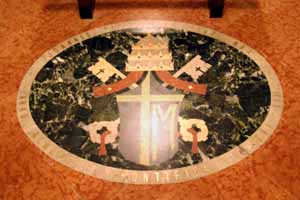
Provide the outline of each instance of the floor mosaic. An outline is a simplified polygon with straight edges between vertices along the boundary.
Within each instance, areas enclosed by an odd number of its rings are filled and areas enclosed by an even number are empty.
[[[56,48],[53,49],[54,53],[48,52],[53,57],[43,65],[32,67],[35,72],[28,75],[33,79],[28,97],[31,117],[39,130],[59,147],[78,157],[101,165],[120,169],[135,170],[140,172],[149,170],[154,171],[180,169],[190,166],[206,166],[206,163],[237,148],[244,148],[240,145],[249,138],[260,129],[266,131],[261,126],[263,122],[271,126],[266,135],[270,135],[276,124],[276,117],[270,125],[265,120],[271,105],[271,91],[268,79],[272,81],[273,92],[278,98],[273,101],[278,105],[276,114],[280,115],[282,104],[281,90],[275,75],[271,73],[266,61],[253,50],[240,42],[225,38],[222,42],[222,34],[198,26],[199,32],[186,29],[194,25],[183,24],[172,27],[173,22],[162,22],[166,26],[152,25],[160,21],[141,21],[118,24],[88,32],[66,42],[60,45],[61,51]],[[252,141],[254,146],[260,145],[264,140]],[[218,160],[222,168],[230,165]],[[25,99],[26,95],[22,96],[22,85],[19,102]],[[256,148],[250,147],[248,154]],[[126,25],[134,28],[121,28]],[[180,177],[175,179],[171,181],[180,181]],[[218,33],[220,38],[212,36]],[[231,153],[231,157],[239,157]],[[135,27],[139,23],[144,25]],[[152,24],[145,28],[145,24]],[[104,33],[98,34],[103,29]],[[268,73],[266,78],[264,71]]]

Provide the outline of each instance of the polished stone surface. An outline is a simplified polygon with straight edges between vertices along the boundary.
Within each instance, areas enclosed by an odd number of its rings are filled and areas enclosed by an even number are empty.
[[[17,1],[4,1],[0,2],[1,16],[1,49],[0,53],[1,65],[1,82],[4,87],[1,88],[1,105],[2,143],[0,147],[1,171],[1,188],[0,197],[6,199],[95,199],[100,198],[131,199],[135,198],[156,199],[180,199],[184,198],[195,199],[203,198],[212,199],[296,199],[299,195],[299,127],[299,106],[297,102],[299,95],[299,72],[297,65],[299,58],[297,51],[300,45],[297,39],[299,32],[299,3],[295,1],[278,1],[249,1],[245,2],[231,1],[225,11],[229,14],[218,20],[207,19],[207,11],[203,8],[192,9],[184,3],[181,9],[177,9],[178,3],[170,4],[169,8],[157,9],[157,3],[140,3],[135,6],[125,4],[116,10],[109,6],[105,10],[101,4],[96,11],[94,20],[82,21],[77,18],[77,8],[71,1],[60,4],[55,1],[25,1],[21,3]],[[256,152],[238,164],[221,172],[207,177],[181,184],[153,186],[136,186],[113,183],[92,178],[69,169],[47,157],[29,142],[18,124],[15,112],[16,96],[17,90],[21,80],[28,68],[43,52],[73,35],[102,25],[120,21],[145,18],[184,21],[206,26],[225,33],[246,43],[263,54],[272,65],[280,79],[283,89],[285,101],[285,106],[282,119],[272,138]]]
[[[82,158],[108,166],[133,170],[151,170],[174,169],[196,164],[221,155],[238,146],[253,134],[265,120],[271,101],[271,95],[267,79],[256,62],[239,50],[217,39],[204,35],[186,30],[168,29],[159,30],[160,34],[141,32],[137,29],[129,29],[110,32],[92,37],[65,49],[53,57],[37,74],[32,83],[29,102],[31,114],[39,129],[50,139],[62,148]],[[151,103],[151,96],[147,97],[151,105],[152,113],[156,114],[156,107],[166,107],[160,112],[170,121],[153,122],[138,118],[143,108],[137,109],[142,104],[129,99],[123,103],[118,101],[115,94],[96,96],[93,92],[93,88],[107,85],[113,89],[112,83],[116,83],[122,79],[118,74],[128,74],[127,67],[131,71],[152,69],[150,81],[150,93],[163,96],[166,92],[171,98],[164,103]],[[203,95],[175,88],[163,89],[165,84],[154,71],[166,70],[187,84],[191,83],[206,85],[208,90]],[[93,134],[103,128],[103,123],[114,123],[121,128],[112,133],[116,136],[106,139],[105,144],[99,141],[92,141]],[[192,134],[185,130],[193,125],[191,121],[203,121],[203,127],[198,127],[198,137],[205,138],[197,141],[197,150],[191,151],[193,139]],[[174,118],[167,112],[170,107],[173,93],[182,96],[177,107],[180,120]],[[119,91],[117,97],[129,95],[133,93],[140,94],[145,80],[141,80],[138,87],[127,91]],[[142,136],[137,129],[146,129],[138,124],[150,123],[150,127],[152,136]],[[174,137],[173,144],[180,147],[173,150],[162,148],[173,133]],[[148,144],[151,152],[141,155],[139,146]],[[152,160],[151,155],[155,157],[151,164],[140,163],[138,157]],[[99,150],[103,144],[107,150],[105,155],[99,155]],[[134,137],[149,140],[144,144]],[[90,131],[91,126],[95,127],[96,132]],[[130,86],[123,84],[125,89]],[[156,131],[152,126],[158,126]],[[209,130],[203,133],[203,128]],[[177,129],[177,122],[180,129]],[[154,69],[152,67],[161,66]],[[173,131],[163,131],[164,129]],[[93,66],[94,70],[90,71]]]

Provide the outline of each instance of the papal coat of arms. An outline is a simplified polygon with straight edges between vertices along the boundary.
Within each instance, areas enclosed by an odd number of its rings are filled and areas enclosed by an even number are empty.
[[[200,56],[196,56],[179,71],[174,76],[167,71],[174,71],[172,56],[168,46],[169,42],[167,37],[155,36],[148,34],[138,42],[132,46],[132,50],[128,57],[128,61],[124,70],[129,73],[126,77],[113,66],[102,58],[99,58],[99,62],[89,68],[99,79],[105,81],[116,73],[124,78],[121,81],[103,86],[95,87],[94,92],[95,97],[104,96],[113,93],[120,92],[116,97],[120,115],[120,119],[115,123],[120,123],[119,130],[115,129],[113,134],[119,136],[119,152],[128,160],[145,166],[157,165],[172,158],[178,150],[178,138],[183,134],[190,134],[193,142],[199,142],[195,136],[200,133],[202,138],[207,138],[207,128],[203,122],[201,128],[197,126],[201,120],[194,118],[195,123],[185,124],[178,117],[180,105],[185,95],[177,93],[175,90],[166,89],[167,85],[184,91],[193,92],[204,96],[206,89],[206,85],[187,82],[176,79],[180,74],[185,72],[189,74],[193,77],[198,77],[207,71],[211,65],[201,60]],[[107,128],[100,121],[98,129]],[[180,133],[180,126],[184,126],[186,130]],[[194,147],[193,153],[197,153],[199,149]],[[127,87],[129,91],[121,92]],[[141,82],[137,85],[137,81]]]
[[[115,30],[78,36],[49,53],[49,58],[37,62],[40,66],[32,68],[19,92],[18,107],[20,122],[25,131],[36,144],[57,160],[80,171],[109,180],[136,183],[156,183],[175,182],[217,171],[244,157],[267,138],[268,130],[276,124],[274,114],[282,109],[280,87],[269,86],[278,84],[263,58],[257,56],[253,58],[244,53],[248,47],[237,42],[231,42],[232,46],[223,41],[221,35],[218,39],[208,36],[212,33],[205,29],[204,34],[198,33],[196,29],[187,30],[174,23],[170,23],[167,27],[146,30],[137,28],[135,22],[119,30]]]

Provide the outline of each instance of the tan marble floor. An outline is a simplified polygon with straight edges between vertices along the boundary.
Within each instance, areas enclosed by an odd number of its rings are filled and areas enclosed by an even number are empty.
[[[227,0],[225,15],[222,19],[209,19],[205,1],[188,0],[164,1],[152,0],[124,1],[108,0],[97,1],[95,15],[93,20],[79,20],[76,0],[63,0],[59,1],[49,0],[0,0],[0,93],[1,97],[0,104],[1,143],[0,148],[0,199],[114,199],[215,199],[300,199],[300,105],[299,101],[300,93],[300,70],[298,66],[300,62],[299,50],[300,46],[300,2],[296,0]],[[172,20],[197,24],[211,28],[240,40],[252,47],[267,58],[275,70],[282,84],[285,106],[280,124],[269,141],[253,154],[239,163],[220,172],[200,179],[179,184],[144,186],[128,185],[99,180],[82,174],[53,161],[32,144],[23,132],[17,120],[16,113],[16,95],[21,79],[30,66],[42,53],[72,36],[96,27],[121,21],[147,19]]]

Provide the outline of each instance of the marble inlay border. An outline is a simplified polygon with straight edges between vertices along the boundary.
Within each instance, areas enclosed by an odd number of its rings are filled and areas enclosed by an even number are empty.
[[[221,33],[201,26],[177,22],[152,20],[150,21],[132,21],[109,25],[92,30],[73,37],[61,43],[43,54],[30,68],[22,80],[17,97],[17,114],[21,125],[24,131],[33,143],[49,156],[55,160],[71,168],[86,174],[99,178],[111,181],[135,184],[159,184],[181,182],[205,176],[219,171],[238,162],[259,148],[271,135],[279,122],[283,108],[283,95],[280,83],[275,73],[269,63],[256,51],[245,44]],[[219,40],[228,44],[236,48],[255,61],[267,78],[271,93],[271,103],[269,112],[265,120],[259,128],[244,142],[230,151],[205,162],[182,168],[169,170],[151,171],[144,171],[128,170],[109,167],[86,160],[75,155],[61,148],[45,136],[35,123],[31,115],[29,105],[29,97],[32,83],[40,69],[51,59],[65,49],[79,42],[100,34],[128,28],[137,28],[143,31],[156,32],[163,28],[174,28],[187,30],[202,34]]]

